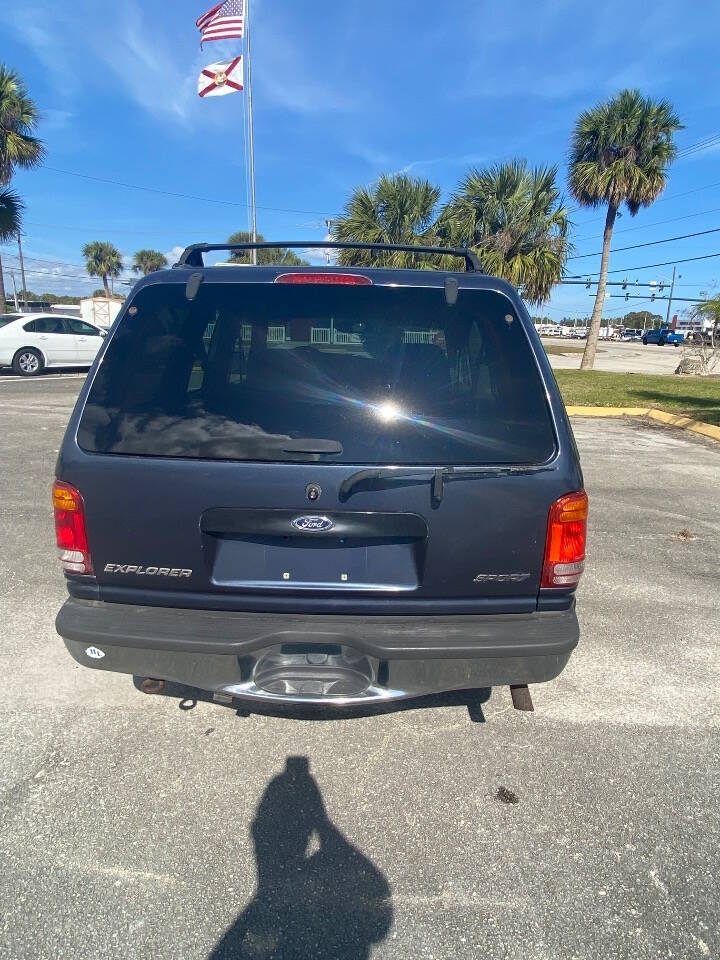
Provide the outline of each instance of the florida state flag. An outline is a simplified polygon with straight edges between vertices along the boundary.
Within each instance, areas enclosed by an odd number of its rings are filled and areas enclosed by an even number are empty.
[[[211,64],[202,70],[198,78],[198,93],[199,97],[220,96],[243,90],[243,70],[242,57],[238,56],[230,61],[222,61]]]

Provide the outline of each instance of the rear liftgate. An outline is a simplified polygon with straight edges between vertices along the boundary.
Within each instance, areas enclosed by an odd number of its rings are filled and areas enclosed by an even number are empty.
[[[212,570],[212,583],[223,588],[273,589],[334,593],[346,591],[380,592],[384,595],[416,590],[421,576],[428,533],[426,520],[414,513],[351,512],[306,514],[280,509],[217,508],[207,511],[200,520],[204,551]],[[388,688],[385,663],[347,645],[343,636],[329,633],[308,638],[284,629],[284,641],[264,650],[258,659],[247,657],[243,668],[248,680],[227,689],[215,699],[228,699],[235,695],[297,698],[388,699],[400,693]]]

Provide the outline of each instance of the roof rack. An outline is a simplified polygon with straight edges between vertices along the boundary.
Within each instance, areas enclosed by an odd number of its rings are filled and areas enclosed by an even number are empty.
[[[381,243],[344,242],[325,240],[313,241],[275,241],[232,243],[198,243],[187,246],[174,266],[179,267],[189,266],[204,267],[203,254],[214,251],[232,251],[275,248],[334,249],[353,249],[421,253],[456,256],[465,260],[466,272],[483,272],[479,259],[474,252],[465,247],[459,248]]]

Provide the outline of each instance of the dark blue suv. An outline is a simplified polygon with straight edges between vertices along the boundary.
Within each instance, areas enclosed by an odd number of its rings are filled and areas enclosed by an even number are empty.
[[[203,256],[226,245],[194,245],[171,270],[151,274],[137,283],[102,348],[77,402],[58,459],[54,498],[58,545],[70,595],[57,616],[57,630],[79,664],[146,677],[144,689],[159,691],[166,679],[210,691],[222,702],[236,698],[345,705],[460,689],[547,681],[559,675],[579,639],[574,594],[584,563],[587,500],[572,432],[545,352],[516,289],[482,272],[470,251],[410,248],[464,261],[466,270],[204,265]],[[366,255],[395,249],[372,244]]]

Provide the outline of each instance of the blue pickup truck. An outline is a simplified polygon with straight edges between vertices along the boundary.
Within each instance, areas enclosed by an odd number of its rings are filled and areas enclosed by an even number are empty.
[[[642,341],[643,345],[651,344],[655,344],[659,346],[664,346],[667,344],[671,344],[677,347],[684,342],[684,334],[675,331],[667,327],[648,330],[643,334]]]

